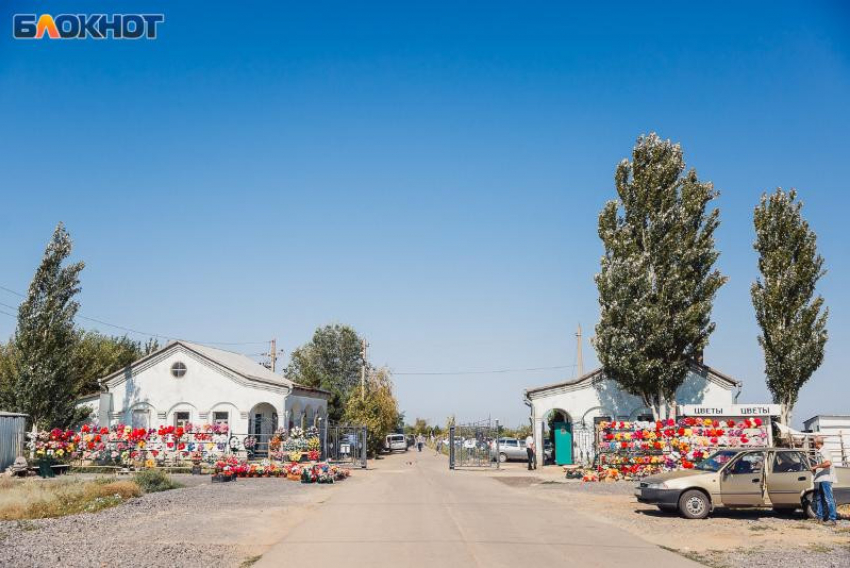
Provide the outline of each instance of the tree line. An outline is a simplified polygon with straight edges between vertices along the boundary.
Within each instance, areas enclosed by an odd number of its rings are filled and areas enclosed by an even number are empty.
[[[714,297],[727,280],[714,266],[719,256],[713,238],[720,221],[718,208],[708,210],[708,205],[720,195],[710,182],[700,181],[694,168],[686,171],[681,146],[652,134],[638,138],[630,161],[625,159],[615,168],[616,199],[607,202],[598,218],[598,233],[604,247],[600,272],[595,276],[602,314],[593,340],[605,373],[631,393],[641,398],[658,419],[675,412],[675,392],[684,383],[691,360],[700,359],[716,324],[711,318]],[[826,340],[828,311],[815,287],[825,272],[823,257],[817,252],[816,235],[803,217],[796,191],[777,190],[762,195],[753,217],[759,276],[751,286],[751,298],[760,332],[757,340],[764,353],[766,382],[775,402],[783,405],[783,422],[788,423],[800,390],[823,361]]]

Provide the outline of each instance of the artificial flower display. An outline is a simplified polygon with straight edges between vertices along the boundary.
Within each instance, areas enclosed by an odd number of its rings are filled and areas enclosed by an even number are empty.
[[[681,468],[690,469],[718,448],[765,447],[769,444],[768,426],[761,418],[753,417],[742,419],[724,418],[724,419],[684,417],[677,420],[670,419],[654,421],[622,421],[600,422],[598,426],[597,445],[599,452],[598,479],[612,479],[611,471],[617,471],[617,476],[642,477],[662,471]]]

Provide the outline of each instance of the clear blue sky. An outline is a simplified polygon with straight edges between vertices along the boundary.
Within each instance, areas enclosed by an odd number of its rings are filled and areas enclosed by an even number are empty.
[[[848,337],[847,170],[850,124],[850,10],[840,2],[688,3],[631,3],[560,7],[525,2],[437,3],[270,2],[124,1],[5,1],[0,16],[0,219],[0,285],[25,291],[55,222],[63,219],[75,240],[75,257],[84,260],[82,314],[138,329],[202,341],[261,341],[275,336],[287,351],[308,340],[316,325],[348,322],[371,341],[372,360],[400,372],[477,370],[573,365],[575,358],[573,330],[580,321],[589,337],[599,315],[593,278],[601,252],[595,220],[604,202],[614,196],[613,171],[639,134],[652,131],[682,143],[688,163],[720,189],[719,268],[731,278],[717,298],[708,363],[745,381],[742,401],[767,401],[748,287],[756,275],[751,214],[762,190],[797,186],[830,271],[820,288],[831,310],[826,361],[802,393],[797,418],[820,412],[850,412]],[[449,413],[471,419],[491,415],[513,425],[527,419],[521,389],[570,377],[572,369],[479,375],[396,376],[397,393],[405,413],[442,422]],[[165,12],[157,41],[12,41],[11,13],[30,12]],[[13,333],[14,319],[0,314],[0,337]],[[595,354],[585,343],[586,368],[596,365]],[[17,298],[0,290],[0,303],[17,304]],[[265,349],[260,344],[237,347],[249,354]]]

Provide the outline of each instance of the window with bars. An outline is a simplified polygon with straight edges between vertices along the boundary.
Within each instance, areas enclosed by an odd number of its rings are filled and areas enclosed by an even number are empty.
[[[181,427],[185,428],[188,423],[189,423],[190,419],[190,413],[187,411],[179,411],[174,413],[174,427]]]

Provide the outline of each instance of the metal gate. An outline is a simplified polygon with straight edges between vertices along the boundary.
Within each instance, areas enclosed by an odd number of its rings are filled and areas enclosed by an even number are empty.
[[[450,427],[449,436],[449,469],[455,469],[465,467],[499,468],[499,420],[492,421],[488,419],[477,422],[457,425]]]
[[[278,420],[276,415],[269,417],[258,414],[249,419],[249,424],[248,435],[243,438],[243,444],[250,456],[257,457],[268,457],[269,453],[269,445],[277,427]]]
[[[354,467],[367,468],[367,428],[363,426],[346,424],[340,424],[332,422],[324,422],[320,428],[320,436],[322,440],[322,452],[324,459],[330,462]]]

